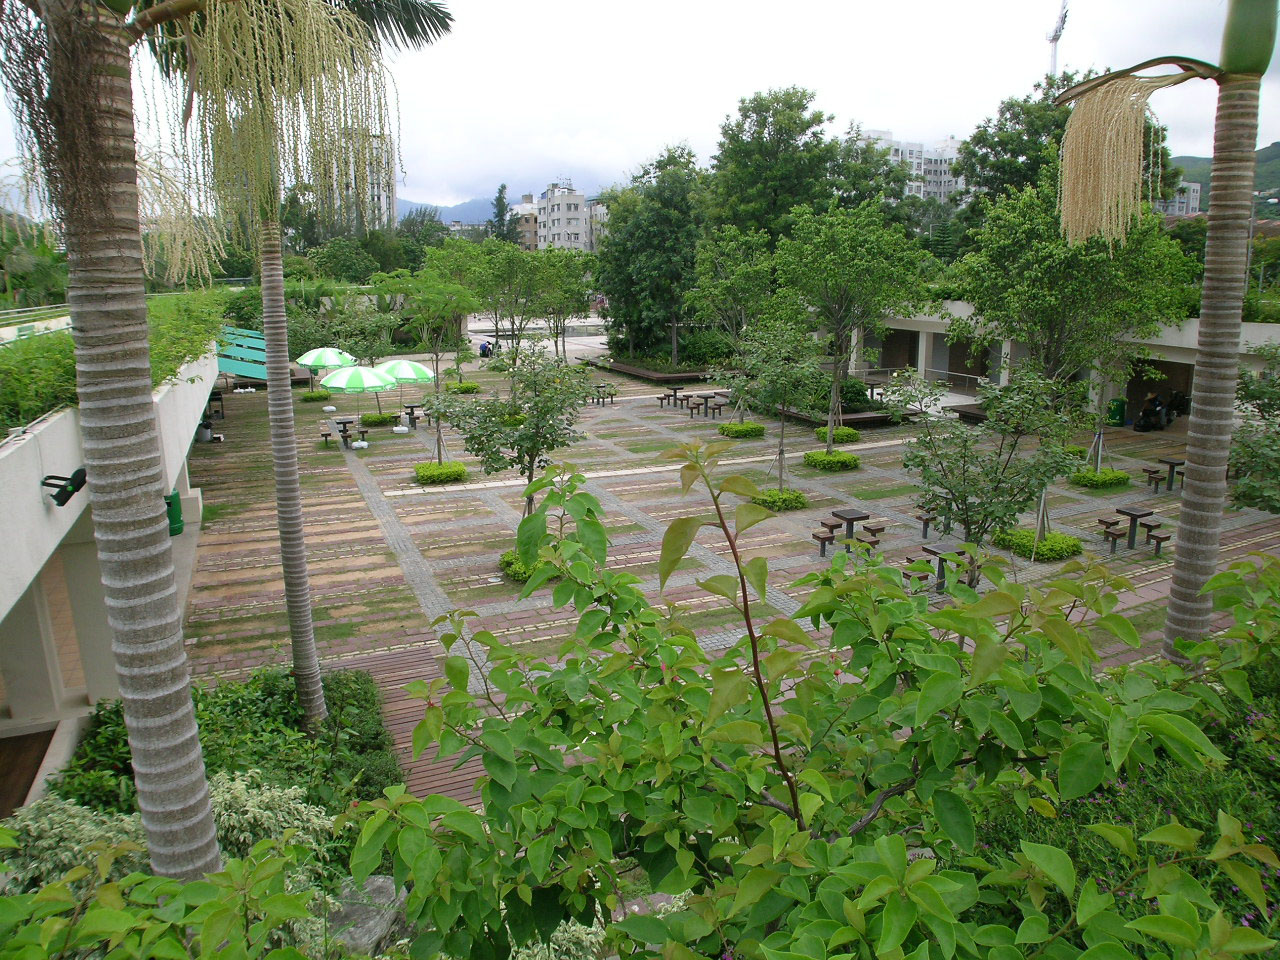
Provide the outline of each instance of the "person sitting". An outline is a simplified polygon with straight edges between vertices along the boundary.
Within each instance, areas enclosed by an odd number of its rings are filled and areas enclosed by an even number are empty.
[[[486,340],[480,344],[479,351],[479,356],[482,358],[487,358],[491,356],[491,344]]]
[[[1154,394],[1148,394],[1134,424],[1134,431],[1139,432],[1148,432],[1155,429],[1159,429],[1159,414]]]

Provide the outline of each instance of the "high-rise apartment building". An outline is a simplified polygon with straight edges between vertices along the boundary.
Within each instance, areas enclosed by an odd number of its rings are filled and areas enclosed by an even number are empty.
[[[539,196],[537,206],[537,245],[539,249],[556,247],[566,249],[589,250],[591,231],[588,224],[587,198],[584,194],[575,190],[571,181],[552,182]]]
[[[952,174],[952,164],[957,159],[960,141],[950,136],[927,149],[923,143],[895,140],[890,130],[867,130],[862,133],[862,142],[874,142],[878,147],[889,150],[889,160],[905,165],[909,178],[905,194],[925,198],[947,200],[951,195],[965,190],[964,178]]]

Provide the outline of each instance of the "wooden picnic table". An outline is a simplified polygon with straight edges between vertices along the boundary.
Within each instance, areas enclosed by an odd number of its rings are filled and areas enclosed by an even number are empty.
[[[1154,510],[1140,507],[1124,507],[1116,509],[1117,513],[1129,519],[1128,544],[1128,549],[1136,549],[1136,533],[1138,521],[1154,514]]]
[[[695,394],[696,400],[690,403],[690,417],[692,418],[694,412],[700,407],[704,417],[708,416],[710,412],[710,403],[717,395],[712,392]]]
[[[1168,469],[1166,490],[1172,492],[1175,477],[1176,469],[1185,465],[1186,460],[1170,457],[1158,458],[1160,463],[1167,465]]]
[[[969,557],[968,551],[962,548],[926,544],[921,547],[921,551],[936,558],[936,573],[937,579],[936,592],[942,593],[945,583],[945,555],[952,554],[965,558]]]

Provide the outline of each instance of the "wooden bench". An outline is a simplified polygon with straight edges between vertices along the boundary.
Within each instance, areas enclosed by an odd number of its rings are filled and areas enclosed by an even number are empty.
[[[321,435],[325,448],[327,449],[329,445],[329,441],[332,435],[331,431],[322,430]]]
[[[1114,555],[1116,551],[1116,546],[1119,541],[1126,539],[1127,535],[1127,531],[1118,529],[1104,529],[1101,534],[1110,542],[1110,554]]]
[[[857,425],[872,426],[893,425],[895,421],[892,414],[887,411],[862,411],[862,412],[842,414],[838,420],[838,425]],[[909,415],[904,415],[902,419],[904,423],[909,419]]]
[[[727,406],[727,402],[722,401],[711,403],[711,415],[713,419],[721,415],[722,411]]]
[[[811,536],[820,546],[820,556],[826,558],[826,549],[828,545],[834,543],[835,534],[828,530],[813,531]]]
[[[921,522],[922,526],[922,531],[921,533],[922,539],[927,539],[929,527],[936,522],[936,515],[925,511],[913,514],[915,519]]]
[[[874,536],[866,534],[861,534],[856,538],[859,543],[864,544],[870,549],[873,550],[881,543],[880,539]]]
[[[367,442],[367,435],[370,429],[366,428],[360,428],[358,431],[361,442]]]
[[[874,537],[878,537],[884,532],[888,525],[883,523],[871,524],[864,523],[863,527],[864,531]]]
[[[950,410],[955,413],[961,422],[974,425],[980,425],[988,420],[989,416],[985,409],[979,404],[965,404],[951,407]]]
[[[1095,521],[1106,530],[1113,529],[1121,523],[1120,518],[1099,518]]]
[[[1165,471],[1159,468],[1142,468],[1146,478],[1146,485],[1150,486],[1154,484],[1157,492],[1164,481],[1165,475]]]
[[[1171,540],[1172,534],[1148,533],[1147,542],[1155,544],[1154,555],[1159,557],[1163,544]]]
[[[833,535],[845,527],[844,521],[831,518],[819,520],[820,525]]]
[[[1175,475],[1179,480],[1179,489],[1181,490],[1185,488],[1185,469],[1178,469],[1175,471]]]
[[[1141,520],[1138,525],[1146,532],[1147,538],[1149,540],[1153,531],[1162,527],[1162,522],[1158,520]]]

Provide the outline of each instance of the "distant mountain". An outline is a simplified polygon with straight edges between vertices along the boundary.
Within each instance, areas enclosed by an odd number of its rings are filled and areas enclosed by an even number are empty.
[[[492,216],[492,199],[473,199],[451,206],[439,207],[441,220],[447,224],[455,219],[465,224],[482,224]],[[402,218],[414,209],[432,205],[415,202],[396,197],[397,218]]]
[[[1257,166],[1255,176],[1255,191],[1265,193],[1280,190],[1280,140],[1256,152]],[[1172,162],[1183,169],[1183,180],[1198,183],[1202,186],[1201,201],[1201,210],[1207,210],[1208,206],[1210,182],[1211,158],[1187,156],[1172,157]]]

